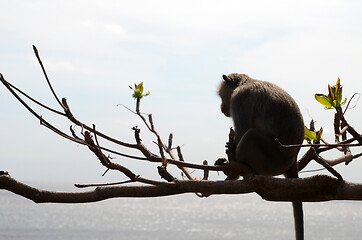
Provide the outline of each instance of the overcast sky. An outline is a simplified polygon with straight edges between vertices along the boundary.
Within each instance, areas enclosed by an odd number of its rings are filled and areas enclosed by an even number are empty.
[[[323,125],[325,136],[333,142],[332,130],[333,112],[324,110],[314,99],[314,93],[327,93],[327,83],[333,84],[339,76],[347,98],[362,90],[362,10],[361,1],[356,0],[334,1],[279,1],[136,1],[0,1],[0,71],[6,79],[52,107],[59,108],[49,92],[32,50],[32,44],[36,45],[55,88],[60,97],[66,97],[75,115],[81,120],[89,124],[95,123],[98,129],[122,140],[133,142],[132,126],[139,125],[145,145],[155,150],[153,140],[137,117],[125,109],[115,105],[120,104],[135,108],[128,85],[141,82],[152,93],[142,101],[142,112],[153,113],[156,126],[166,141],[169,132],[174,133],[174,145],[183,145],[184,158],[188,161],[199,163],[206,159],[212,164],[216,158],[224,156],[224,145],[232,122],[221,114],[216,89],[222,75],[235,72],[248,74],[253,78],[270,81],[279,85],[291,94],[300,106],[306,123],[314,119],[318,128]],[[1,126],[0,153],[0,170],[7,170],[13,177],[26,182],[39,181],[96,182],[126,179],[121,175],[111,172],[101,178],[104,169],[96,158],[86,148],[63,139],[46,129],[11,96],[2,85],[0,92]],[[123,162],[137,174],[158,179],[155,164],[130,162],[117,156],[114,161]],[[361,181],[362,158],[347,166],[342,165],[337,168],[349,181]],[[346,117],[361,133],[362,106],[360,102],[355,108],[348,111]],[[70,122],[38,108],[41,115],[67,132]],[[327,157],[339,157],[337,152]],[[320,168],[312,164],[309,169]]]

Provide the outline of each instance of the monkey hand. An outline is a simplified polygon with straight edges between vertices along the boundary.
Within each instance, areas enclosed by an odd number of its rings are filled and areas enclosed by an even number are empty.
[[[219,158],[215,161],[214,165],[216,166],[220,166],[229,165],[230,163],[227,159],[223,158]],[[224,174],[228,176],[229,175],[229,171],[223,171]]]
[[[214,165],[216,166],[225,165],[231,164],[230,163],[227,159],[223,158],[219,158],[215,161]]]
[[[226,153],[227,155],[232,154],[234,153],[236,149],[236,145],[235,142],[229,142],[231,141],[225,143],[227,144],[225,145],[226,149]]]

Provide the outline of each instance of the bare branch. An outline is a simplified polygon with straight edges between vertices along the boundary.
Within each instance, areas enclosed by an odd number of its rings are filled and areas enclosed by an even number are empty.
[[[61,112],[49,107],[42,103],[36,100],[24,92],[23,91],[12,84],[8,82],[9,86],[10,86],[17,91],[33,102],[42,107],[50,111],[63,116],[66,116],[65,113]]]
[[[63,105],[57,96],[50,82],[45,69],[39,55],[37,48],[33,44],[33,49],[35,54],[42,69],[42,70],[47,82],[50,89],[53,94],[53,95],[58,103],[63,109],[64,107]]]
[[[349,153],[347,154],[346,154],[334,159],[326,160],[330,166],[333,166],[344,162],[347,163],[348,163],[354,159],[358,157],[358,156],[359,155],[355,156],[350,153]]]
[[[204,171],[204,175],[203,180],[208,180],[209,174],[209,172],[206,168]],[[209,163],[205,160],[202,162],[204,163],[202,164],[207,166],[208,164]]]
[[[54,132],[67,139],[84,145],[86,143],[85,142],[78,139],[72,137],[66,134],[57,128],[55,127],[47,121],[41,116],[37,113],[27,104],[23,101],[20,97],[12,88],[9,84],[4,78],[2,74],[0,74],[0,80],[15,98],[31,113],[41,122],[41,124],[48,128]]]
[[[157,166],[158,172],[161,177],[162,178],[168,181],[168,182],[172,182],[176,180],[176,178],[171,175],[167,170],[166,167],[162,166],[158,166],[158,168]]]
[[[357,139],[353,137],[353,138],[348,139],[337,144],[313,144],[309,146],[318,147],[324,147],[322,148],[318,148],[317,152],[319,153],[327,151],[336,148],[334,147],[342,146],[342,147],[346,145],[350,147],[353,147],[362,146],[360,143],[356,144],[350,144],[353,142],[357,140]],[[304,147],[304,146],[305,145],[301,146]],[[362,136],[361,134],[360,136]],[[306,144],[305,146],[307,146]]]
[[[64,98],[63,97],[62,101],[64,108],[65,113],[68,119],[75,124],[89,131],[93,131],[93,128],[81,122],[75,118],[70,109],[66,99]],[[137,148],[137,145],[135,144],[131,144],[120,141],[100,132],[96,131],[95,133],[100,137],[101,137],[109,141],[122,146],[130,148]]]
[[[362,94],[358,93],[354,93],[351,98],[350,100],[349,100],[344,112],[343,113],[344,116],[346,112],[348,109],[353,109],[357,104],[360,98],[360,95]],[[356,103],[353,107],[349,108],[349,106],[353,99],[357,94],[358,98],[356,101]]]
[[[95,184],[74,184],[75,187],[79,188],[96,187],[106,186],[119,185],[129,183],[135,182],[131,180],[126,180],[128,181],[124,181],[109,183],[105,183],[99,184],[101,183]]]
[[[165,150],[171,158],[171,159],[176,161],[177,158],[175,156],[172,150],[172,148],[167,148],[161,137],[154,127],[153,119],[151,114],[148,115],[150,123],[148,123],[146,119],[144,117],[140,112],[140,100],[141,99],[137,98],[136,109],[136,113],[142,120],[148,129],[155,135],[158,140],[159,143],[157,144],[161,144]],[[193,178],[188,169],[182,165],[177,165],[188,178],[188,179],[192,180]]]
[[[353,127],[349,125],[343,115],[341,113],[341,121],[344,125],[345,126],[349,128],[347,130],[359,143],[360,144],[362,145],[362,136],[359,134],[357,132]]]
[[[143,178],[140,177],[127,168],[119,164],[110,161],[108,157],[107,157],[102,153],[100,148],[94,144],[94,141],[93,141],[89,131],[85,131],[85,141],[87,144],[89,149],[97,156],[100,161],[102,165],[110,169],[116,170],[122,173],[133,181],[136,181],[149,184],[155,185],[162,184],[162,182],[152,180]]]
[[[170,151],[172,148],[173,139],[173,135],[174,134],[170,133],[168,141],[167,151]]]
[[[177,146],[177,151],[179,159],[179,161],[185,162],[184,161],[184,159],[181,151],[181,147],[179,146]]]
[[[314,160],[320,164],[325,168],[332,174],[340,180],[343,180],[343,177],[334,169],[329,165],[328,161],[323,158],[317,154],[316,150],[313,147],[312,149],[312,153],[314,156]]]
[[[302,157],[297,163],[298,167],[298,171],[300,171],[304,169],[314,157],[313,154],[313,149],[315,148],[311,147]]]
[[[286,148],[304,147],[328,147],[330,148],[326,148],[325,151],[337,147],[347,147],[345,146],[352,147],[358,147],[362,146],[362,144],[361,143],[353,144],[348,143],[356,140],[356,138],[352,138],[345,141],[339,143],[333,144],[298,144],[284,145],[280,143],[278,139],[275,139],[277,143],[279,143],[281,147]]]

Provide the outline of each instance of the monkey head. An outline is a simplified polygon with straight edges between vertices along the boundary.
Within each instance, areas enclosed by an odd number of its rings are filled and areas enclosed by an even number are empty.
[[[229,76],[223,75],[223,80],[220,84],[217,92],[221,99],[222,100],[221,105],[221,110],[224,115],[228,117],[231,117],[231,101],[232,95],[234,91],[238,86],[243,84],[247,82],[247,81],[250,77],[248,75],[242,74],[233,73],[228,75]]]

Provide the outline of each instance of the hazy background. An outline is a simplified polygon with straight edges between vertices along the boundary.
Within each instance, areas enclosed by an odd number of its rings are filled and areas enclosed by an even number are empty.
[[[32,50],[32,43],[37,46],[45,66],[59,97],[66,97],[75,116],[88,124],[96,123],[97,129],[125,141],[134,142],[131,127],[137,125],[142,129],[141,136],[147,146],[156,150],[153,140],[137,117],[124,108],[115,106],[120,103],[133,108],[135,104],[127,85],[142,82],[151,95],[142,100],[142,112],[153,113],[155,125],[166,141],[170,132],[174,133],[174,145],[181,145],[186,160],[200,164],[205,159],[212,163],[219,157],[224,156],[224,147],[231,121],[221,114],[216,89],[222,75],[235,72],[248,74],[254,78],[274,82],[289,92],[300,105],[306,124],[313,118],[317,121],[316,127],[323,127],[326,138],[333,142],[333,110],[325,111],[322,106],[314,100],[314,93],[327,93],[327,83],[334,84],[339,76],[344,87],[344,96],[349,99],[354,92],[361,92],[362,58],[362,5],[360,1],[347,0],[343,1],[184,1],[8,1],[0,0],[0,71],[6,79],[48,105],[60,109],[47,88],[40,68]],[[105,177],[101,177],[104,169],[94,155],[84,147],[61,138],[40,125],[38,120],[23,108],[5,88],[0,86],[0,132],[0,170],[6,170],[16,179],[30,183],[48,184],[54,182],[84,183],[109,181],[126,179],[121,174],[109,172]],[[158,179],[155,164],[130,161],[117,156],[114,161],[123,163],[137,174]],[[337,168],[347,180],[361,182],[362,162],[359,158],[346,167],[343,163]],[[346,117],[357,131],[361,131],[361,102],[355,108],[348,111]],[[39,108],[41,116],[68,132],[70,123],[61,118]],[[337,152],[326,157],[339,157]],[[312,164],[309,169],[320,168]],[[213,178],[223,178],[214,173]],[[171,170],[178,177],[178,170]],[[127,151],[118,146],[118,151]],[[352,149],[356,153],[362,149]]]

